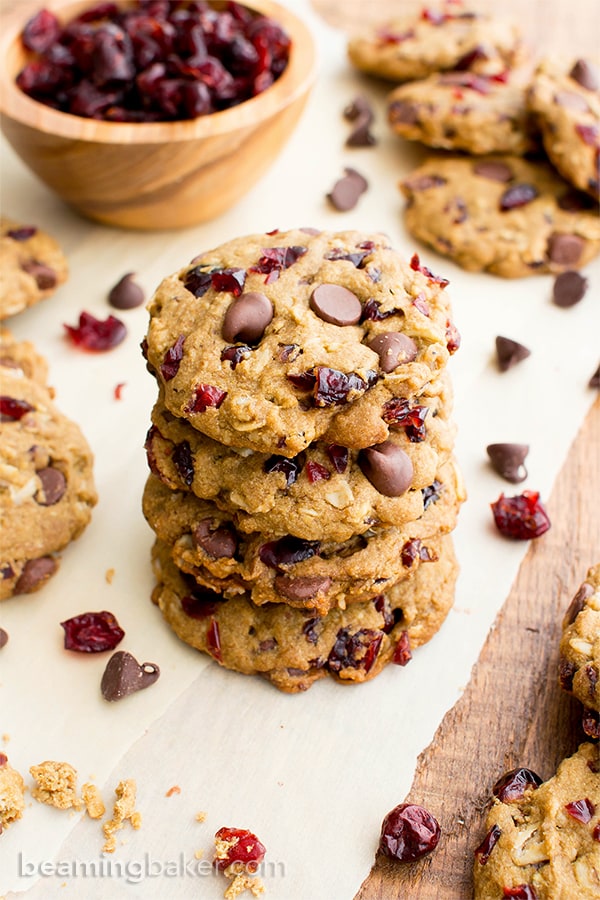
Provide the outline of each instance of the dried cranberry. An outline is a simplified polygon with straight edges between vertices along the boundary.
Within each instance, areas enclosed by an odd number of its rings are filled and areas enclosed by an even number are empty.
[[[284,568],[318,555],[320,548],[320,542],[304,540],[291,535],[287,535],[277,540],[266,543],[260,547],[259,554],[261,561],[269,567],[275,569]]]
[[[234,370],[238,364],[251,356],[251,349],[248,345],[242,344],[224,348],[220,356],[221,361],[229,361],[232,370]]]
[[[535,789],[542,783],[542,779],[533,771],[524,767],[518,767],[508,772],[499,779],[494,785],[492,789],[493,794],[501,801],[506,803],[521,799],[523,797],[526,790]]]
[[[175,445],[172,454],[172,459],[175,467],[180,477],[184,484],[189,487],[193,483],[194,477],[194,468],[193,457],[190,445],[188,441],[184,441]]]
[[[337,673],[346,668],[362,668],[367,674],[374,664],[383,639],[383,631],[371,629],[361,629],[353,634],[346,628],[342,628],[337,633],[336,640],[328,657],[327,664],[329,670]]]
[[[310,483],[317,483],[324,480],[328,480],[331,476],[331,474],[327,468],[318,462],[310,460],[306,464],[306,471],[307,477]]]
[[[383,623],[382,630],[387,634],[390,632],[396,623],[396,618],[390,604],[388,598],[383,594],[375,596],[372,601],[375,608],[383,618]]]
[[[409,803],[403,803],[391,810],[383,820],[379,844],[379,849],[384,855],[402,862],[411,862],[421,858],[434,850],[438,844],[441,832],[439,824],[435,818],[428,810],[421,806]]]
[[[221,270],[217,270],[211,273],[211,285],[214,290],[218,292],[227,292],[231,293],[236,297],[241,295],[245,282],[246,273],[244,269],[236,268],[228,268]]]
[[[423,544],[420,539],[411,539],[403,545],[401,553],[401,560],[404,567],[410,568],[417,559],[424,561],[435,561],[437,558],[436,554]]]
[[[443,487],[442,483],[436,479],[432,484],[422,489],[423,505],[425,511],[431,503],[437,503],[441,495],[441,490]]]
[[[526,540],[538,537],[545,533],[550,527],[550,520],[544,507],[540,501],[538,492],[524,491],[523,494],[512,497],[506,497],[502,493],[497,501],[491,505],[496,526],[503,535],[515,539]]]
[[[23,29],[22,36],[22,41],[25,48],[37,53],[44,53],[57,41],[61,28],[60,22],[54,14],[46,9],[42,9],[29,19]]]
[[[448,320],[447,322],[445,335],[447,341],[446,345],[448,352],[452,355],[460,348],[461,342],[461,336],[456,326]]]
[[[5,395],[0,395],[0,421],[18,421],[22,418],[29,412],[33,411],[34,407],[26,401]]]
[[[481,865],[485,865],[487,862],[494,847],[499,839],[501,834],[501,830],[498,825],[493,825],[488,832],[479,846],[475,849],[474,854]]]
[[[361,321],[382,321],[394,315],[404,315],[403,311],[395,308],[391,310],[383,312],[380,309],[380,303],[373,298],[369,298],[363,305]]]
[[[396,645],[392,658],[392,662],[397,665],[404,666],[408,664],[412,658],[412,653],[410,645],[410,639],[407,631],[402,631],[401,635]]]
[[[523,884],[512,887],[503,887],[503,897],[510,898],[515,898],[515,900],[537,900],[537,894],[535,890],[531,885]]]
[[[222,599],[219,595],[207,588],[194,587],[192,592],[181,598],[181,606],[186,615],[191,618],[200,619],[206,618],[213,615],[216,611]]]
[[[592,834],[592,839],[595,841],[600,843],[600,823],[598,823],[594,828]]]
[[[343,474],[346,470],[348,465],[349,453],[348,449],[339,445],[334,444],[326,445],[326,452],[335,470],[339,474]]]
[[[533,201],[538,195],[538,191],[535,186],[525,183],[521,183],[510,186],[502,195],[499,201],[499,209],[502,211],[508,211],[525,205]]]
[[[286,378],[297,388],[304,391],[312,391],[316,383],[316,375],[311,371],[306,371],[306,372],[286,374]]]
[[[377,373],[368,369],[366,373],[366,380],[352,372],[347,374],[328,367],[316,367],[314,372],[316,379],[313,395],[315,405],[321,407],[337,405],[346,403],[350,394],[361,394],[367,391],[377,380]]]
[[[580,800],[571,802],[565,805],[566,812],[574,819],[583,824],[587,824],[591,819],[595,813],[595,807],[591,800],[585,798]]]
[[[263,249],[263,254],[255,265],[250,267],[249,271],[267,275],[266,283],[270,283],[276,280],[279,276],[280,271],[288,268],[307,252],[307,248],[302,246],[291,246],[289,247],[276,247]]]
[[[393,397],[385,403],[382,410],[383,421],[391,427],[402,427],[411,442],[422,442],[426,436],[425,418],[430,410],[427,406],[412,405],[408,399],[400,397]]]
[[[220,635],[219,626],[217,620],[213,617],[210,622],[206,635],[207,647],[208,651],[217,661],[222,662],[222,657]]]
[[[114,649],[124,637],[125,633],[119,625],[114,615],[107,611],[91,612],[75,616],[60,623],[65,632],[64,643],[65,649],[81,652],[93,653]]]
[[[320,617],[312,617],[303,624],[302,632],[308,642],[314,645],[318,642],[318,634],[315,629],[315,627],[320,621]]]
[[[87,351],[94,352],[105,352],[119,345],[126,338],[127,330],[123,322],[111,315],[104,321],[99,320],[87,312],[81,312],[78,326],[63,325],[70,340],[77,346]]]
[[[234,873],[238,865],[242,871],[251,873],[256,872],[266,853],[266,848],[253,833],[245,829],[222,827],[216,832],[215,837],[217,844],[217,853],[214,860],[214,865],[220,871],[224,871],[232,865]],[[218,848],[222,841],[223,849]]]
[[[412,301],[412,305],[423,315],[429,317],[430,315],[430,308],[423,293],[419,293]]]
[[[175,377],[178,372],[183,355],[183,348],[185,340],[185,335],[181,334],[177,339],[174,345],[167,350],[164,356],[163,361],[160,367],[160,371],[164,381],[168,381]]]
[[[204,384],[198,384],[194,389],[193,399],[186,405],[186,412],[191,413],[203,413],[209,408],[219,408],[227,396],[227,392],[222,390],[215,386]]]
[[[442,290],[444,288],[449,284],[449,280],[441,276],[435,275],[427,266],[420,264],[420,259],[418,254],[414,253],[410,260],[410,265],[411,269],[418,271],[426,276],[430,282],[438,284]]]
[[[583,141],[585,143],[592,146],[597,146],[600,133],[600,129],[594,125],[577,124],[575,127],[576,132]]]
[[[183,281],[185,288],[198,298],[203,296],[209,289],[212,283],[211,273],[204,270],[198,266],[188,272]]]
[[[286,478],[286,486],[289,487],[296,481],[302,469],[304,456],[301,454],[293,458],[288,458],[276,455],[273,455],[266,460],[263,465],[263,469],[266,473],[279,472],[284,474]]]
[[[364,263],[365,259],[372,255],[372,249],[363,250],[353,253],[347,252],[340,248],[334,248],[325,255],[325,258],[329,260],[343,260],[351,262],[358,269],[364,268]]]

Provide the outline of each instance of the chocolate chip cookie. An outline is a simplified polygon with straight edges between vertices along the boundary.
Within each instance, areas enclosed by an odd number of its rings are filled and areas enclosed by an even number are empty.
[[[354,449],[363,449],[387,440],[390,430],[384,416],[386,404],[398,397],[411,398],[438,374],[459,344],[445,289],[447,281],[421,266],[417,257],[406,263],[389,245],[388,237],[354,232],[329,233],[303,229],[240,238],[204,254],[162,282],[149,305],[150,317],[146,346],[148,364],[164,392],[164,404],[170,412],[221,444],[292,458],[318,439]]]
[[[1,395],[0,400],[0,601],[15,594],[28,593],[41,587],[57,570],[59,562],[56,554],[80,534],[90,520],[91,510],[97,499],[93,481],[92,454],[78,426],[62,414],[55,406],[46,387],[25,377],[22,370],[9,358],[8,365],[0,364]]]
[[[24,225],[2,216],[0,220],[0,320],[16,314],[54,293],[58,286],[66,280],[68,273],[67,261],[57,241],[47,233],[31,225]]]
[[[523,54],[520,30],[516,23],[490,16],[470,8],[466,4],[449,1],[437,7],[425,6],[414,13],[382,23],[351,38],[348,45],[348,55],[352,64],[361,71],[396,82],[403,82],[426,78],[432,73],[452,69],[466,69],[491,74],[502,72],[513,67]]]
[[[376,676],[388,662],[404,666],[410,659],[412,650],[429,640],[439,629],[452,605],[457,568],[450,536],[431,544],[432,560],[422,564],[412,577],[386,592],[364,602],[354,604],[346,610],[336,609],[321,617],[313,610],[298,609],[281,603],[257,607],[245,593],[230,599],[198,586],[193,579],[182,574],[174,565],[168,548],[158,540],[153,548],[153,567],[157,582],[152,598],[173,630],[183,641],[208,654],[224,667],[246,674],[261,674],[281,690],[292,693],[307,690],[315,681],[328,675],[345,684],[361,683]]]
[[[526,106],[526,86],[513,78],[487,76],[468,71],[452,71],[433,75],[426,79],[402,85],[391,93],[387,101],[389,125],[399,136],[437,148],[460,150],[476,155],[499,153],[522,155],[537,148],[538,140],[532,117]]]
[[[597,64],[589,60],[579,59],[567,66],[557,61],[548,59],[543,61],[537,69],[528,96],[529,106],[537,118],[542,135],[544,147],[551,161],[564,178],[578,188],[598,199],[600,195],[600,69]]]
[[[195,430],[184,420],[173,417],[160,400],[155,405],[146,444],[148,461],[151,469],[171,490],[192,490],[198,497],[214,502],[219,509],[235,516],[236,527],[243,532],[265,532],[281,536],[288,534],[309,540],[344,541],[375,526],[401,525],[420,517],[423,512],[423,490],[433,482],[440,466],[451,454],[456,429],[449,419],[453,399],[448,378],[445,373],[428,386],[413,404],[406,400],[392,402],[386,413],[392,431],[386,445],[391,453],[383,454],[377,449],[358,451],[322,441],[315,442],[296,457],[288,458],[275,454],[269,455],[222,445]]]
[[[585,706],[582,720],[584,731],[591,737],[600,739],[600,564],[590,568],[584,581],[575,595],[565,615],[560,648],[559,679],[563,688],[572,693]]]
[[[25,787],[23,779],[19,772],[10,765],[7,756],[0,751],[0,833],[14,821],[21,818],[25,807]]]
[[[555,273],[582,267],[600,252],[600,219],[589,196],[575,191],[547,165],[509,156],[484,157],[473,159],[451,156],[431,158],[401,182],[400,189],[407,199],[404,221],[411,234],[471,272],[485,270],[507,278],[522,277],[534,274]]]
[[[343,542],[305,540],[292,535],[274,536],[262,533],[244,534],[236,529],[235,517],[221,511],[213,504],[199,499],[193,493],[172,491],[153,475],[149,476],[143,496],[143,512],[150,526],[161,541],[169,545],[174,561],[181,570],[193,575],[198,582],[229,597],[248,591],[254,604],[281,603],[317,610],[322,615],[333,607],[361,601],[385,590],[409,574],[415,562],[421,559],[421,542],[453,529],[464,494],[461,478],[454,461],[450,460],[442,466],[434,482],[422,491],[424,511],[420,518],[405,525],[370,529]]]
[[[600,762],[598,745],[584,742],[575,754],[562,762],[554,776],[544,783],[535,773],[527,769],[514,770],[498,781],[494,788],[495,799],[486,820],[486,836],[475,852],[474,875],[476,900],[511,897],[533,900],[597,900],[600,894]]]
[[[16,370],[12,374],[16,377],[25,377],[45,386],[48,375],[48,366],[44,357],[38,353],[33,344],[28,341],[18,341],[7,328],[0,326],[0,366]],[[52,388],[47,388],[52,396]]]

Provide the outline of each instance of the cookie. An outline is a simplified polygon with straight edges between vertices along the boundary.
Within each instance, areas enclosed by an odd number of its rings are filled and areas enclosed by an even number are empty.
[[[0,320],[16,314],[54,293],[58,286],[66,280],[68,273],[67,261],[57,241],[47,233],[32,225],[23,225],[3,216],[0,220]]]
[[[572,189],[547,164],[530,162],[517,157],[495,156],[472,159],[455,156],[430,158],[401,182],[400,188],[406,199],[405,224],[412,235],[470,271],[488,271],[507,278],[522,277],[534,274],[555,273],[582,267],[600,252],[600,221],[591,198]]]
[[[537,149],[538,140],[532,117],[526,106],[526,87],[515,79],[489,77],[468,71],[455,71],[435,74],[424,80],[401,85],[390,94],[387,101],[388,122],[395,133],[408,140],[418,141],[431,147],[464,151],[476,155],[499,153],[522,155]]]
[[[157,582],[152,598],[168,623],[180,639],[211,656],[224,667],[246,674],[261,674],[281,690],[292,693],[307,690],[315,681],[328,675],[347,685],[371,680],[388,662],[403,665],[410,659],[411,650],[429,640],[439,629],[452,605],[458,568],[449,536],[437,541],[435,560],[422,564],[411,578],[366,602],[354,604],[346,610],[337,609],[320,618],[314,611],[293,608],[282,603],[257,607],[246,593],[225,601],[221,595],[199,588],[192,578],[181,573],[173,564],[168,547],[157,540],[153,550],[153,567]]]
[[[316,442],[294,458],[262,454],[221,445],[192,428],[185,420],[173,417],[159,399],[152,413],[153,424],[147,436],[146,449],[151,470],[172,490],[192,490],[198,497],[214,502],[219,509],[235,515],[236,527],[243,532],[267,532],[274,535],[290,534],[308,540],[344,541],[375,526],[401,525],[420,517],[423,512],[423,489],[432,483],[440,466],[451,454],[456,427],[447,419],[453,402],[447,375],[430,384],[414,403],[395,404],[396,418],[404,423],[393,427],[388,445],[396,449],[399,463],[399,479],[387,478],[380,485],[375,473],[368,468],[369,453],[323,442]],[[390,419],[395,409],[391,406],[389,412]],[[405,480],[402,470],[408,466]]]
[[[88,445],[79,428],[56,408],[46,388],[24,376],[21,369],[10,365],[0,367],[2,394],[0,398],[0,599],[39,589],[58,568],[56,554],[81,533],[90,520],[91,510],[97,499],[93,479],[93,458]]]
[[[600,197],[600,69],[596,63],[580,59],[568,65],[549,59],[543,61],[537,68],[528,96],[529,107],[536,116],[541,131],[544,147],[550,160],[563,177],[577,188],[586,192],[596,199]]]
[[[15,370],[12,374],[16,377],[23,377],[28,378],[42,385],[46,385],[48,374],[48,367],[45,358],[39,354],[32,343],[28,341],[17,341],[8,329],[0,326],[0,366],[4,368],[11,368]],[[52,395],[52,389],[47,388]]]
[[[0,751],[0,833],[14,821],[21,818],[25,807],[24,797],[25,787],[22,776],[9,763],[5,754]]]
[[[573,694],[584,705],[583,724],[585,732],[591,737],[600,739],[600,564],[589,569],[586,578],[575,595],[564,617],[560,649],[559,678],[562,687]]]
[[[511,777],[516,773],[508,773],[494,788],[495,798],[486,820],[486,837],[475,853],[474,876],[476,900],[492,900],[510,896],[542,900],[596,900],[600,895],[600,764],[598,745],[584,742],[575,754],[562,762],[554,776],[544,783],[530,770],[521,770],[518,780]]]
[[[442,370],[458,344],[443,280],[420,265],[417,256],[407,263],[390,247],[387,237],[353,232],[321,233],[308,229],[242,237],[204,254],[162,282],[149,305],[150,319],[145,350],[149,366],[164,393],[164,404],[170,412],[221,444],[293,458],[318,438],[357,450],[385,441],[390,431],[384,417],[385,404],[397,397],[411,398]]]
[[[499,19],[471,9],[466,4],[449,1],[437,8],[426,6],[407,16],[399,17],[353,36],[348,43],[348,56],[351,63],[358,69],[368,74],[400,83],[408,81],[423,79],[436,72],[453,69],[468,69],[482,73],[495,74],[512,68],[523,55],[520,28],[509,20]]]
[[[281,603],[316,610],[322,615],[334,607],[362,601],[386,589],[408,575],[415,562],[421,559],[421,542],[453,529],[464,492],[459,473],[454,460],[443,465],[436,479],[424,494],[425,511],[419,519],[403,526],[370,530],[341,543],[329,541],[308,541],[288,535],[278,537],[257,533],[246,535],[238,531],[231,516],[189,492],[172,491],[151,474],[148,478],[143,497],[143,512],[150,526],[160,540],[170,546],[173,559],[181,570],[193,575],[197,582],[230,597],[248,591],[254,604]]]

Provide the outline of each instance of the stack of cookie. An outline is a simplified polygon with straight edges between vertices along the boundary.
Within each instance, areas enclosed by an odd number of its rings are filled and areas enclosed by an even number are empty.
[[[283,691],[302,691],[327,673],[345,682],[362,682],[378,673],[387,662],[407,663],[412,649],[436,633],[451,606],[457,569],[450,537],[465,492],[453,456],[452,392],[446,365],[459,343],[445,290],[447,282],[420,265],[416,255],[408,264],[394,251],[385,235],[301,229],[240,238],[202,255],[161,283],[151,302],[145,356],[160,388],[146,444],[150,471],[143,498],[144,515],[157,537],[152,556],[157,583],[153,598],[178,636],[230,669],[264,675]]]

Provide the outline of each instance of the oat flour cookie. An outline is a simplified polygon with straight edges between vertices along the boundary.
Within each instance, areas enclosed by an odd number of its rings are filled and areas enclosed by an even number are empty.
[[[45,358],[38,353],[32,343],[28,341],[17,341],[8,329],[0,326],[0,368],[11,368],[15,370],[12,374],[16,377],[23,377],[28,378],[42,385],[46,384],[48,373],[48,368]],[[0,387],[0,393],[4,390],[1,382]],[[52,389],[48,388],[51,395],[53,394]]]
[[[362,601],[388,588],[409,574],[419,553],[415,540],[423,541],[449,531],[454,527],[460,504],[464,498],[462,483],[455,464],[452,460],[443,465],[434,482],[424,493],[425,511],[420,518],[403,526],[373,529],[340,543],[329,541],[308,541],[288,535],[277,537],[258,533],[246,535],[237,530],[231,516],[189,492],[172,491],[154,476],[149,476],[143,496],[143,514],[159,539],[169,545],[173,559],[179,568],[195,577],[198,583],[231,597],[249,591],[254,604],[281,603],[317,610],[321,615],[333,607]]]
[[[542,134],[544,147],[551,161],[564,178],[596,199],[600,196],[600,69],[597,64],[581,59],[568,65],[552,60],[545,60],[538,67],[528,97],[531,110],[536,114]]]
[[[56,240],[48,234],[34,226],[22,225],[10,219],[2,217],[0,221],[0,320],[16,314],[52,294],[60,284],[66,280],[68,272],[66,259]]]
[[[317,233],[310,229],[243,237],[197,257],[192,264],[162,282],[149,305],[150,317],[146,350],[149,366],[163,390],[166,409],[219,443],[292,458],[318,438],[358,450],[385,441],[390,430],[383,417],[385,403],[396,397],[411,397],[434,378],[457,346],[457,332],[451,322],[445,279],[437,278],[413,259],[410,264],[402,260],[383,235],[368,235],[355,232]]]
[[[496,786],[495,793],[507,797],[504,801],[496,797],[486,820],[487,839],[475,853],[474,874],[476,900],[494,900],[509,896],[547,900],[596,900],[600,895],[600,762],[598,745],[584,742],[573,756],[562,762],[555,776],[540,785],[535,775],[518,790],[505,791]],[[508,893],[520,887],[522,893]]]
[[[0,405],[0,599],[36,590],[43,585],[58,567],[57,553],[81,533],[90,520],[91,510],[97,500],[93,479],[91,451],[78,426],[62,414],[53,403],[47,388],[25,377],[21,369],[10,365],[0,365],[1,398]]]
[[[513,67],[522,54],[520,30],[515,23],[489,16],[471,9],[466,4],[449,1],[437,7],[426,6],[412,14],[376,26],[366,34],[360,33],[350,39],[348,46],[349,59],[356,68],[369,74],[393,81],[400,82],[422,79],[435,72],[452,69],[465,69],[492,74],[502,72]]]
[[[562,687],[573,694],[584,705],[583,728],[590,737],[600,738],[600,564],[591,568],[572,601],[565,615],[560,646],[559,676]]]
[[[547,164],[529,162],[517,157],[501,156],[472,159],[455,156],[429,159],[400,183],[400,189],[406,197],[405,222],[411,234],[470,271],[486,270],[507,278],[563,271],[582,267],[600,252],[600,219],[593,208],[593,201],[584,194],[575,193]]]
[[[0,751],[0,833],[14,821],[21,818],[25,807],[24,799],[25,787],[22,776],[8,762],[6,755]]]
[[[157,541],[153,550],[153,566],[157,582],[153,598],[169,625],[183,641],[210,655],[223,666],[243,673],[263,675],[282,691],[291,692],[305,691],[318,679],[329,675],[346,684],[366,681],[378,674],[387,663],[405,664],[410,658],[411,650],[429,640],[441,626],[453,602],[454,586],[458,569],[450,536],[434,542],[435,557],[418,568],[413,577],[392,588],[387,594],[320,617],[310,610],[295,609],[285,604],[273,604],[257,607],[246,594],[227,600],[212,592],[201,588],[188,576],[183,575],[173,564],[167,547]]]
[[[419,142],[437,148],[460,150],[476,155],[496,153],[524,154],[536,149],[538,142],[531,116],[526,106],[526,88],[513,77],[509,80],[484,76],[468,71],[455,71],[435,74],[426,79],[401,85],[388,96],[388,121],[394,131],[403,138]]]

